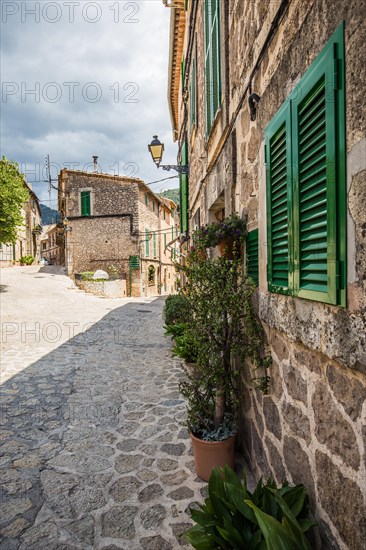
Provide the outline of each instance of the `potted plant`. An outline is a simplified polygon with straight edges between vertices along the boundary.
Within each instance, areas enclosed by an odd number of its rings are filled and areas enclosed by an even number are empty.
[[[220,221],[210,223],[197,230],[194,234],[193,239],[194,245],[197,249],[197,256],[201,259],[207,259],[206,250],[209,248],[218,247],[221,255],[231,259],[237,258],[241,256],[241,249],[247,235],[246,220],[241,218],[235,213],[230,216]]]
[[[220,473],[214,469],[210,478],[208,488],[208,497],[199,510],[191,510],[191,517],[197,524],[186,532],[186,538],[195,549],[210,548],[241,549],[245,548],[252,549],[310,550],[311,547],[306,537],[308,530],[317,525],[310,516],[308,500],[305,487],[301,485],[291,486],[285,480],[279,488],[271,478],[264,484],[261,478],[253,494],[248,490],[245,474],[243,484],[235,472],[226,466]]]
[[[197,373],[180,382],[180,390],[188,402],[188,426],[193,446],[197,474],[203,479],[208,480],[213,468],[227,464],[234,468],[234,459],[236,427],[236,415],[240,382],[240,363],[249,360],[257,368],[266,368],[268,361],[265,351],[262,327],[256,317],[251,301],[251,296],[254,289],[244,277],[242,264],[239,258],[231,260],[225,257],[221,257],[214,260],[202,259],[197,255],[198,246],[189,253],[184,270],[188,281],[183,292],[189,307],[188,323],[197,351]]]

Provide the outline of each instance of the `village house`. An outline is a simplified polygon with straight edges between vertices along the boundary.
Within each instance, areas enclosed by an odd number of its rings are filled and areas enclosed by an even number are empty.
[[[42,227],[42,233],[40,237],[40,252],[41,258],[45,259],[49,265],[63,265],[63,257],[61,244],[60,237],[60,230],[56,224],[50,224]]]
[[[32,189],[31,184],[24,181],[24,185],[27,189],[29,193],[29,197],[26,203],[22,207],[21,212],[23,220],[23,225],[18,229],[16,242],[12,244],[0,244],[0,267],[7,267],[17,263],[26,256],[33,257],[35,262],[38,262],[40,258],[40,235],[42,231],[41,222],[41,211],[38,197]]]
[[[174,137],[179,147],[178,163],[190,165],[190,176],[181,176],[181,240],[188,241],[194,228],[236,213],[247,219],[248,237],[245,258],[257,280],[256,302],[272,356],[270,395],[265,398],[248,383],[244,390],[240,427],[241,448],[256,477],[273,475],[279,483],[285,478],[305,485],[319,526],[322,548],[348,548],[356,550],[364,547],[366,534],[366,434],[365,430],[366,366],[366,253],[365,210],[366,199],[365,78],[364,62],[365,26],[365,5],[358,0],[283,0],[272,2],[265,0],[162,0],[171,11],[169,82],[168,94]]]
[[[72,276],[79,273],[101,269],[109,273],[117,271],[120,277],[126,279],[127,294],[134,296],[154,296],[160,294],[169,294],[177,289],[177,276],[174,264],[178,259],[178,237],[179,216],[175,203],[156,194],[140,179],[93,172],[74,171],[64,169],[59,176],[59,208],[64,226],[65,263],[68,274]]]

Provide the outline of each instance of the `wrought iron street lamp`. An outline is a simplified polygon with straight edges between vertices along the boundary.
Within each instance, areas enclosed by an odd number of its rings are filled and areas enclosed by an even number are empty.
[[[157,167],[167,171],[174,170],[182,174],[189,174],[189,165],[161,165],[164,149],[164,143],[163,145],[155,134],[152,142],[147,146],[150,152],[153,160]]]

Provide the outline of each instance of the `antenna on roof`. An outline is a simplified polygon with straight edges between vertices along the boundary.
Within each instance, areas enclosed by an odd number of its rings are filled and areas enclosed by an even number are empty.
[[[94,173],[98,173],[98,156],[94,156],[92,157],[93,159],[94,169]]]

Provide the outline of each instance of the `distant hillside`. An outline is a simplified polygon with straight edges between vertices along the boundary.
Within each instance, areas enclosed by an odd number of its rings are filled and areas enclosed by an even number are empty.
[[[179,189],[177,188],[173,189],[169,189],[159,194],[162,196],[174,201],[178,206],[180,204]]]
[[[52,209],[47,206],[43,204],[40,204],[42,221],[42,225],[50,225],[48,224],[58,223],[59,219],[59,214],[56,210]]]

